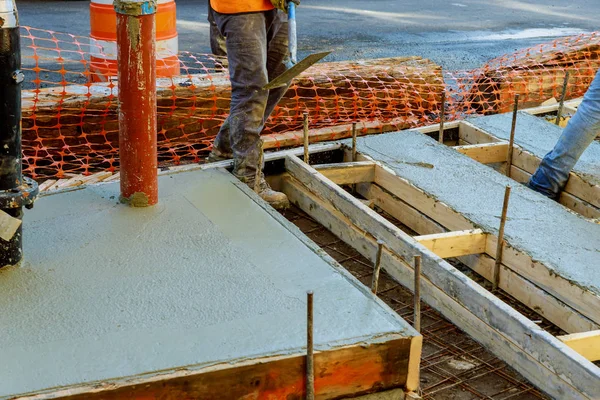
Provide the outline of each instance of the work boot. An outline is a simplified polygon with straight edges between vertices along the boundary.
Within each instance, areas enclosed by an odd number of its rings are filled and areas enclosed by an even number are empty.
[[[213,147],[212,151],[210,153],[206,159],[207,163],[212,163],[216,162],[225,161],[233,158],[233,155],[222,152]]]
[[[270,204],[273,208],[278,209],[285,209],[289,207],[289,202],[288,198],[284,193],[273,190],[268,184],[264,178],[262,175],[259,182],[257,194],[265,201]],[[255,179],[248,179],[246,183],[254,192],[255,189]]]

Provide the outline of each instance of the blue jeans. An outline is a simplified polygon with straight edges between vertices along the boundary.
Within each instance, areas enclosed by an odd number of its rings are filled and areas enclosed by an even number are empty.
[[[556,200],[566,185],[571,171],[583,153],[600,132],[600,69],[596,75],[576,113],[570,120],[552,151],[545,156],[537,170],[528,183],[530,188]]]
[[[215,11],[213,15],[219,31],[226,40],[227,55],[232,89],[229,115],[221,127],[213,145],[213,153],[223,157],[234,156],[234,175],[244,182],[251,183],[256,176],[262,145],[260,135],[266,120],[287,90],[287,86],[271,90],[262,89],[270,80],[285,72],[289,58],[287,21],[287,14],[274,9],[269,11],[238,14],[222,14]]]

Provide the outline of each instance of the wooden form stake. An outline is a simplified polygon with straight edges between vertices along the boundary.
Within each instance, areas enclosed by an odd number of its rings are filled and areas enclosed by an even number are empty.
[[[304,162],[309,165],[309,128],[308,113],[304,111],[303,116],[303,123],[304,145]]]
[[[555,123],[558,127],[560,125],[560,121],[562,114],[566,97],[567,90],[569,78],[569,72],[568,70],[565,74],[565,78],[564,78],[562,91],[561,98],[560,100],[556,118]]]
[[[510,179],[511,175],[512,163],[513,153],[514,141],[518,111],[519,98],[519,94],[516,94],[515,96],[513,112],[512,123],[508,150],[506,174]]]
[[[441,95],[441,103],[440,120],[439,139],[439,143],[443,144],[444,142],[444,130],[445,110],[445,91],[443,91]]]
[[[493,285],[493,290],[498,290],[500,269],[502,262],[502,255],[504,244],[504,232],[510,195],[511,191],[511,186],[506,186],[503,204],[503,206],[500,224],[497,244],[495,266],[494,264]]]
[[[421,331],[421,309],[420,305],[421,297],[420,293],[421,279],[421,256],[414,256],[414,308],[413,325],[416,331],[419,332]]]
[[[380,273],[381,263],[381,259],[384,241],[378,240],[377,243],[378,248],[377,249],[376,258],[374,267],[374,271],[372,280],[372,284],[371,289],[372,293],[376,295],[378,290],[378,281]]]
[[[314,389],[314,359],[313,336],[313,292],[308,290],[307,295],[307,352],[306,375],[306,400],[314,400],[315,396]]]

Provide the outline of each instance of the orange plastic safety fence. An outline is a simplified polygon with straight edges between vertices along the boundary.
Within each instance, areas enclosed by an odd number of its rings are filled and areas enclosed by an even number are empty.
[[[600,35],[594,33],[559,40],[496,59],[474,71],[445,71],[430,61],[415,57],[394,58],[317,64],[295,80],[265,125],[264,134],[276,145],[287,146],[297,144],[285,134],[302,129],[303,112],[309,112],[311,130],[355,122],[369,122],[399,129],[439,123],[442,93],[446,94],[446,120],[510,111],[515,93],[521,94],[522,107],[536,106],[551,98],[560,99],[565,72],[570,71],[567,99],[583,96],[600,64]],[[23,68],[26,78],[23,95],[23,137],[24,173],[36,179],[62,178],[71,174],[87,174],[104,170],[118,170],[118,81],[108,71],[114,67],[114,51],[89,38],[26,27],[22,27]],[[225,60],[211,55],[179,52],[180,75],[157,78],[159,163],[166,165],[200,161],[210,149],[213,140],[229,111],[230,85]],[[318,136],[320,140],[337,138],[336,134]]]

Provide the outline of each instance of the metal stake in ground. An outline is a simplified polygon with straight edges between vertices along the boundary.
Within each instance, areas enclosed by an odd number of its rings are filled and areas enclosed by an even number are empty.
[[[115,0],[114,7],[117,14],[117,43],[119,96],[119,141],[121,200],[133,206],[147,206],[156,204],[158,200],[157,138],[156,66],[155,17],[157,5],[156,0]]]
[[[445,111],[445,90],[444,90],[441,95],[441,103],[440,120],[439,139],[439,143],[443,144],[444,142],[444,131]]]
[[[555,122],[555,123],[558,127],[560,125],[560,121],[562,114],[566,97],[567,90],[569,79],[569,71],[566,71],[562,89],[561,98],[559,103],[559,107],[557,111],[557,116]]]
[[[352,162],[356,162],[357,160],[357,123],[353,121],[352,126]]]
[[[304,111],[303,116],[303,124],[304,146],[304,162],[309,165],[309,124],[308,113]]]
[[[381,261],[382,252],[384,243],[380,240],[378,240],[377,243],[378,246],[377,251],[376,258],[374,266],[374,270],[372,280],[372,285],[371,287],[372,293],[376,295],[378,290],[378,282],[380,273]]]
[[[510,179],[511,175],[512,163],[513,156],[514,140],[515,136],[516,126],[518,111],[519,98],[519,94],[516,94],[515,96],[513,112],[512,121],[508,152],[507,157],[507,163],[506,174]]]
[[[420,294],[421,268],[421,256],[414,256],[414,306],[413,325],[416,331],[419,332],[421,331],[421,298]]]
[[[306,374],[306,396],[307,400],[314,400],[315,395],[314,390],[314,358],[313,335],[313,292],[308,290],[307,295],[307,351]]]
[[[14,0],[0,0],[0,154],[0,267],[17,264],[22,258],[22,207],[31,208],[38,191],[37,183],[30,179],[22,177],[21,126],[21,85],[24,79],[24,74],[20,71],[21,62],[20,37],[16,5]]]
[[[511,186],[506,186],[503,204],[503,206],[500,224],[498,238],[496,253],[496,257],[493,274],[493,291],[497,290],[499,285],[499,278],[500,270],[502,262],[502,258],[504,243],[504,233],[508,207],[511,190]]]

